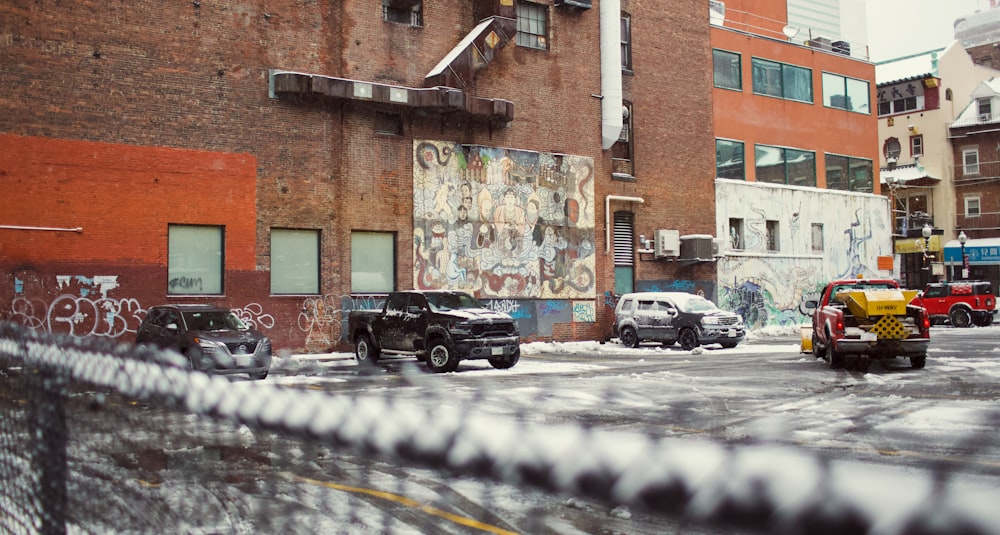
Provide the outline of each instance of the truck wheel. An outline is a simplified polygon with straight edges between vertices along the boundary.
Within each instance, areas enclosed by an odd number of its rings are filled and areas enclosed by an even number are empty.
[[[457,368],[459,361],[457,356],[447,343],[442,340],[436,340],[431,343],[427,353],[426,362],[431,371],[438,373],[452,372]]]
[[[971,317],[969,311],[964,308],[955,308],[950,312],[949,318],[952,326],[962,328],[970,327]]]
[[[920,355],[918,356],[911,356],[910,359],[911,367],[914,369],[921,369],[925,367],[926,361],[926,355]]]
[[[620,336],[620,340],[623,345],[627,347],[635,348],[639,346],[639,340],[636,332],[634,328],[630,327],[623,328]]]
[[[519,348],[510,355],[505,357],[490,358],[488,361],[495,369],[508,369],[514,366],[519,360],[520,352]]]
[[[811,344],[814,357],[818,359],[824,358],[824,347],[815,334],[813,334]]]
[[[367,334],[360,334],[355,341],[355,356],[358,363],[364,365],[371,365],[378,361],[379,353],[378,349],[373,346],[370,336]]]
[[[691,350],[699,346],[699,343],[697,334],[692,328],[686,328],[679,334],[679,340],[682,350]]]
[[[974,321],[976,325],[982,327],[986,327],[992,324],[993,320],[993,315],[982,315]]]
[[[831,344],[830,346],[825,346],[824,359],[829,365],[831,369],[843,369],[845,357],[842,353],[834,351]]]

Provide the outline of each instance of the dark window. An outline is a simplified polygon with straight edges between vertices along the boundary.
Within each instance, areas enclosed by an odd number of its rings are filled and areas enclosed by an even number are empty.
[[[539,49],[548,49],[547,35],[548,31],[548,6],[531,2],[519,1],[516,6],[517,20],[516,45]]]
[[[873,180],[873,168],[871,160],[835,155],[825,154],[827,189],[870,193],[874,193]]]
[[[816,183],[815,154],[812,152],[786,148],[761,145],[756,145],[755,150],[755,162],[756,180],[760,182],[815,187]]]
[[[729,232],[730,248],[734,250],[740,250],[744,249],[744,221],[740,218],[729,218]]]
[[[721,178],[740,180],[745,180],[744,143],[737,141],[718,139],[716,141],[716,177]]]
[[[758,94],[811,103],[813,102],[812,73],[810,69],[757,58],[752,58],[753,93]]]
[[[403,127],[402,118],[399,113],[380,112],[376,112],[375,121],[375,129],[376,133],[400,136],[403,134]]]
[[[714,82],[715,87],[736,90],[742,90],[741,67],[741,56],[735,53],[719,50],[713,50],[713,60]]]
[[[634,177],[633,152],[634,147],[632,113],[632,104],[627,101],[623,101],[623,127],[618,140],[612,147],[612,162],[613,166],[612,170],[614,177],[630,179]]]
[[[413,26],[422,26],[422,0],[382,0],[382,12],[384,21],[410,25]]]
[[[767,246],[767,250],[770,251],[775,252],[780,250],[779,222],[775,220],[766,220]]]
[[[621,60],[623,69],[631,71],[632,67],[631,40],[631,19],[629,13],[621,12]]]

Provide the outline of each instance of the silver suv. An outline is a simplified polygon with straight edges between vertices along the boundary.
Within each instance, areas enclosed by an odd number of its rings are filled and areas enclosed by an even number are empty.
[[[656,341],[668,346],[679,342],[683,349],[690,350],[699,346],[717,343],[726,348],[734,347],[745,338],[745,327],[742,317],[738,314],[721,310],[712,302],[698,295],[681,292],[641,292],[622,295],[615,309],[614,333],[623,345],[636,348],[643,341]]]
[[[136,335],[136,344],[150,344],[163,348],[174,349],[183,355],[191,369],[220,374],[233,374],[246,373],[253,379],[263,379],[267,377],[272,358],[271,340],[248,326],[231,310],[213,305],[179,305],[154,306],[150,308]]]

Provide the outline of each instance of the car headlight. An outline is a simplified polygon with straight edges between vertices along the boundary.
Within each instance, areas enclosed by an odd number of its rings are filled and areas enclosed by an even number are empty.
[[[211,353],[215,352],[220,349],[220,344],[206,340],[196,339],[195,341],[198,343],[202,353]]]
[[[452,334],[467,335],[472,335],[472,326],[468,324],[464,323],[455,323],[450,326],[449,330]]]
[[[701,319],[703,325],[719,325],[719,318],[716,316],[706,316]]]

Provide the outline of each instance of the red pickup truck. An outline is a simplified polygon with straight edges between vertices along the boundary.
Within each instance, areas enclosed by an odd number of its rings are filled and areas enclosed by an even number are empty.
[[[896,281],[889,279],[859,279],[832,280],[825,288],[819,301],[808,301],[805,305],[812,313],[812,351],[817,358],[824,358],[833,369],[847,366],[847,356],[851,354],[856,369],[866,372],[872,359],[908,357],[913,368],[924,368],[930,339],[930,320],[926,310],[910,303],[919,291],[901,289]]]

